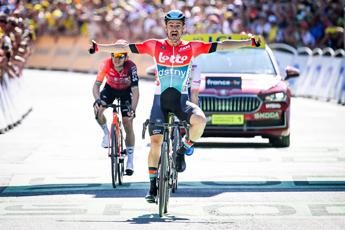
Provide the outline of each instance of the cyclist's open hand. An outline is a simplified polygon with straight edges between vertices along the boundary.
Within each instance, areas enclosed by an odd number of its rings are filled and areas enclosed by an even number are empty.
[[[98,52],[98,43],[97,45],[96,41],[92,40],[92,43],[89,49],[89,53],[91,54],[95,54],[93,53]]]

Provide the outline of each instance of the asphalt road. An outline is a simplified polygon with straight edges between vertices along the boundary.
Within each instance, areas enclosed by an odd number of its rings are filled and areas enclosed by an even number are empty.
[[[141,124],[148,117],[154,88],[153,81],[140,81],[141,95],[135,125],[137,136],[135,154],[135,172],[133,176],[126,176],[124,186],[115,189],[111,187],[110,162],[107,156],[107,150],[101,148],[102,131],[96,124],[92,111],[92,87],[95,76],[75,73],[53,72],[26,70],[25,74],[28,92],[27,102],[33,104],[33,110],[21,125],[0,137],[0,229],[51,229],[169,229],[281,229],[345,229],[345,107],[330,103],[298,98],[292,99],[292,122],[291,147],[282,149],[271,148],[266,139],[206,138],[199,143],[193,156],[187,158],[187,170],[179,176],[180,182],[179,190],[171,197],[168,216],[159,219],[157,205],[147,203],[144,199],[148,186],[147,158],[148,150],[148,138],[141,140]]]

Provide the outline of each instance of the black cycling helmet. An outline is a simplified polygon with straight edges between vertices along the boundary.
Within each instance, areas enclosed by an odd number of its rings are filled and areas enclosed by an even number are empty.
[[[171,20],[179,20],[183,22],[184,25],[185,21],[185,15],[179,10],[172,10],[170,11],[166,14],[164,19],[166,23]]]

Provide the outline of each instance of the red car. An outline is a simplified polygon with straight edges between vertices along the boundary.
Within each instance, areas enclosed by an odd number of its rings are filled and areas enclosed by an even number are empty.
[[[278,66],[274,56],[270,48],[266,45],[261,37],[262,45],[258,48],[242,48],[224,52],[217,52],[197,57],[193,62],[194,69],[197,76],[201,78],[201,82],[199,94],[199,106],[204,112],[207,118],[207,124],[202,137],[251,137],[260,136],[264,138],[268,138],[273,147],[288,147],[290,144],[290,106],[291,92],[286,81],[290,78],[299,76],[299,71],[291,67],[286,68],[285,77],[280,75]],[[231,39],[248,39],[248,37],[241,35],[210,35],[203,34],[199,35],[188,35],[183,38],[186,40],[193,40],[214,41],[228,38]],[[147,69],[147,74],[152,75],[156,74],[153,66]]]
[[[260,136],[264,138],[269,138],[269,142],[275,147],[288,147],[290,144],[290,104],[291,92],[285,80],[289,78],[299,76],[299,71],[289,66],[286,70],[286,75],[282,78],[279,72],[278,66],[270,48],[267,45],[259,48],[247,48],[237,49],[225,52],[217,52],[207,55],[202,55],[196,59],[194,63],[201,73],[201,82],[199,98],[200,102],[200,107],[204,111],[207,118],[207,124],[203,136],[206,137],[249,137]]]

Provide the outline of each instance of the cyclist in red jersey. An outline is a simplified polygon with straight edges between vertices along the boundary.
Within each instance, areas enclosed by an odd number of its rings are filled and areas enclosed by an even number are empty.
[[[185,29],[185,16],[180,10],[171,10],[165,16],[165,28],[167,35],[167,39],[152,39],[139,43],[131,43],[127,45],[111,44],[98,44],[92,40],[92,45],[89,50],[91,54],[98,51],[107,52],[130,52],[140,54],[147,54],[153,57],[156,63],[158,81],[150,116],[150,121],[155,123],[166,121],[168,112],[174,112],[180,120],[186,120],[190,125],[190,134],[188,140],[184,138],[182,146],[177,151],[176,167],[178,172],[183,172],[186,167],[185,159],[184,155],[191,155],[193,152],[193,145],[196,140],[201,137],[206,124],[206,119],[202,110],[195,104],[188,101],[188,83],[191,61],[200,54],[206,54],[218,51],[249,46],[260,46],[260,40],[257,40],[253,37],[247,40],[226,40],[218,42],[184,41],[181,37]],[[150,190],[145,198],[150,203],[154,203],[157,192],[156,183],[158,162],[159,162],[161,146],[163,139],[162,132],[162,128],[149,126],[151,143],[151,147],[148,158],[148,162],[150,181]],[[192,89],[191,96],[196,95],[198,89]]]
[[[93,95],[95,99],[94,108],[95,114],[97,114],[97,121],[101,127],[104,133],[102,147],[108,148],[110,143],[109,138],[109,131],[107,125],[106,119],[103,113],[105,109],[102,105],[111,104],[116,98],[120,98],[121,104],[124,107],[121,107],[122,120],[126,135],[125,141],[127,154],[126,175],[132,175],[134,171],[133,164],[134,147],[135,143],[135,137],[133,129],[133,119],[135,116],[135,111],[138,103],[139,95],[137,69],[135,63],[129,60],[127,52],[115,53],[111,53],[111,58],[106,59],[102,65],[98,73],[97,78],[93,86]],[[128,44],[125,40],[120,40],[115,43],[118,44]],[[100,87],[105,79],[106,77],[106,82],[102,91],[100,93]],[[125,105],[131,105],[131,110],[129,110]]]

